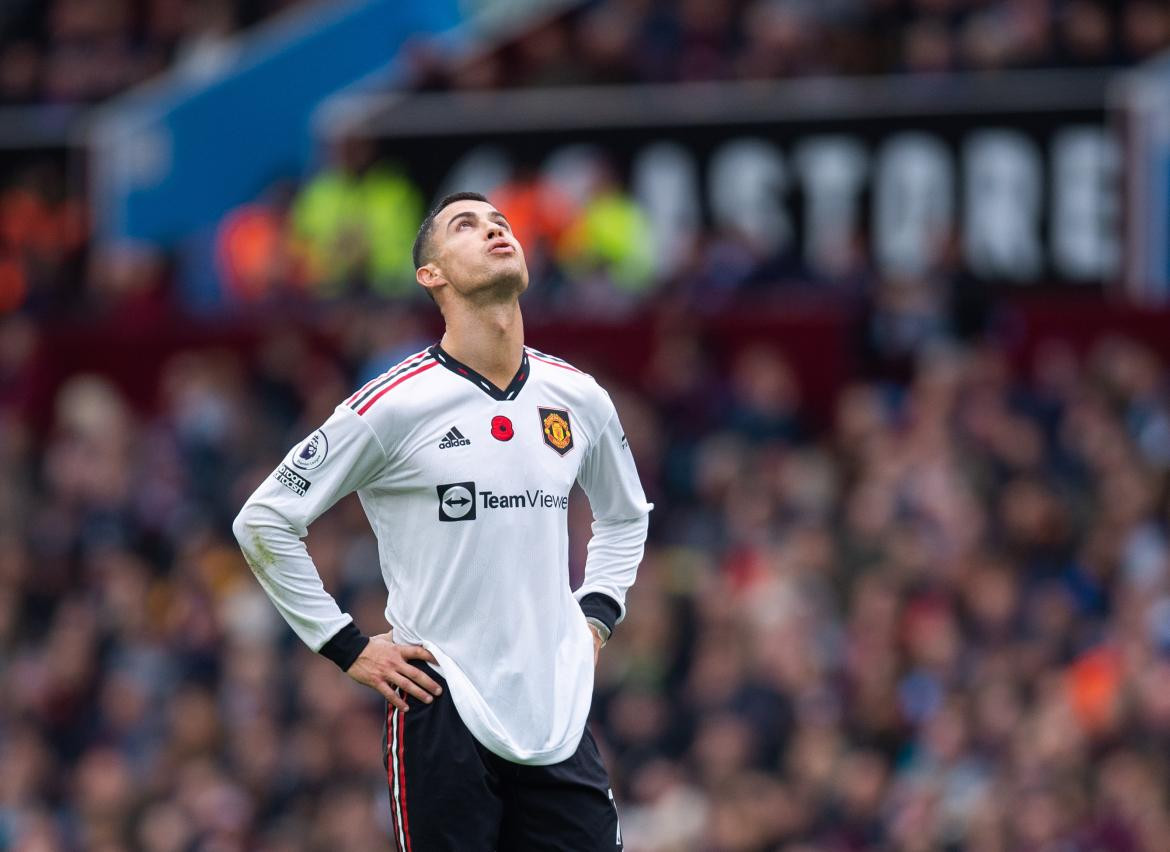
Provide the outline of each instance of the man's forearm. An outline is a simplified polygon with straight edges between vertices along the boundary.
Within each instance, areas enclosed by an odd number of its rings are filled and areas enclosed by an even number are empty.
[[[287,519],[262,502],[249,501],[235,520],[233,530],[249,565],[261,586],[285,620],[306,645],[332,660],[346,670],[368,641],[325,589],[318,572],[303,542]]]
[[[635,580],[638,567],[643,556],[648,524],[648,517],[643,515],[635,518],[595,520],[593,527],[593,536],[589,543],[583,584],[576,594],[585,615],[599,620],[611,631],[624,618],[626,592]]]

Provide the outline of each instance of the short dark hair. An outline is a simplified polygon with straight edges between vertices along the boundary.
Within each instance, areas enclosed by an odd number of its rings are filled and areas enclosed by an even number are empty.
[[[443,209],[453,203],[469,200],[491,203],[482,193],[463,191],[450,194],[442,198],[428,213],[421,223],[412,248],[412,258],[416,269],[420,268],[428,262],[431,254],[430,242],[434,227],[436,217]]]

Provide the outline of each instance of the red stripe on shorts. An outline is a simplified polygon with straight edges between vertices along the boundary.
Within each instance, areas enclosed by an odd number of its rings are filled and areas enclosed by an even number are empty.
[[[407,852],[411,852],[411,846],[406,791],[404,753],[404,731],[405,713],[400,713],[398,729],[398,754],[400,789],[400,802]]]
[[[396,748],[397,744],[393,726],[394,715],[398,710],[392,705],[388,704],[386,721],[387,731],[387,777],[391,807],[391,822],[392,832],[397,852],[406,852],[402,845],[398,828],[397,799],[394,792],[395,768],[397,761]]]

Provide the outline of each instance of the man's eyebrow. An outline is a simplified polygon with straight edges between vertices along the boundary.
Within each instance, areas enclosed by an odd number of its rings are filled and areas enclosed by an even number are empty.
[[[448,223],[447,228],[448,229],[455,223],[461,219],[467,218],[473,220],[477,217],[475,211],[463,211],[452,216]]]
[[[510,224],[507,219],[502,212],[497,210],[493,210],[488,216],[490,218],[501,220],[506,224]]]

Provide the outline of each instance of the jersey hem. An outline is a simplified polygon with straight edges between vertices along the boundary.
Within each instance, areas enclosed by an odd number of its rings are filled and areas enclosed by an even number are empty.
[[[579,728],[574,736],[549,749],[531,750],[517,750],[508,742],[495,735],[484,721],[480,713],[476,712],[474,700],[469,708],[462,707],[458,696],[466,687],[474,696],[476,692],[454,660],[430,643],[422,643],[436,658],[438,664],[432,664],[436,671],[446,679],[448,687],[447,693],[453,701],[458,715],[469,732],[478,743],[495,755],[510,762],[522,765],[551,765],[567,759],[575,752],[583,736],[588,719],[588,708],[592,703],[592,688]],[[450,666],[443,664],[445,659]]]

